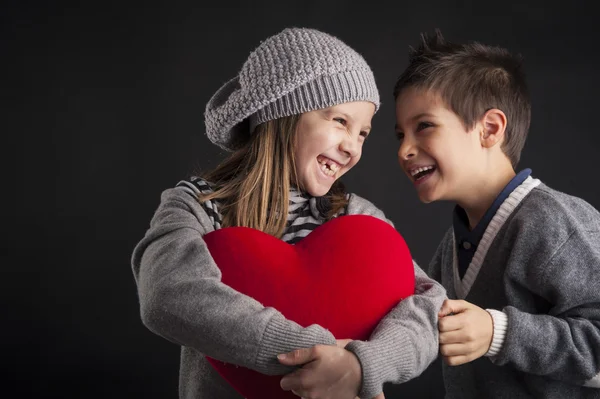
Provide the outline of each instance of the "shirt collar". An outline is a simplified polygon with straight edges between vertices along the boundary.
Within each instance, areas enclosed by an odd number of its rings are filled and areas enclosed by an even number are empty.
[[[489,223],[501,205],[514,190],[517,187],[522,184],[525,179],[531,175],[531,169],[527,168],[521,171],[514,177],[510,181],[499,194],[478,223],[473,230],[470,230],[468,218],[464,209],[458,205],[455,206],[453,217],[453,227],[457,243],[467,241],[474,246],[478,245]]]

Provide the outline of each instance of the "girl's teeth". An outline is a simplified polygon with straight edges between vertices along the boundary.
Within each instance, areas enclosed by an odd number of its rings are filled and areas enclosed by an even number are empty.
[[[335,170],[331,169],[328,168],[326,164],[321,164],[321,168],[324,173],[329,176],[333,176],[335,174]]]
[[[320,164],[323,171],[330,176],[336,173],[339,169],[339,165],[332,161],[330,161],[326,158],[322,157],[317,160]]]

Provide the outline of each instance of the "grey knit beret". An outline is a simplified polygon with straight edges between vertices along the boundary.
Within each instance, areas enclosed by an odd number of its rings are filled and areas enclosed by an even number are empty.
[[[242,146],[248,139],[255,126],[270,120],[354,101],[371,101],[379,109],[379,95],[372,71],[361,55],[337,38],[314,29],[298,28],[289,28],[264,40],[249,56],[237,76],[226,83],[215,93],[206,106],[205,115],[206,134],[211,141],[226,150],[233,151]]]

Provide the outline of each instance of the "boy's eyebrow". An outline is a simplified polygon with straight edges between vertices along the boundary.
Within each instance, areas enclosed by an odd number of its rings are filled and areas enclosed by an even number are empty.
[[[423,117],[434,117],[434,115],[430,113],[426,112],[422,112],[424,113],[420,113],[410,118],[409,117],[409,121],[414,121],[419,119]],[[397,122],[395,125],[395,130],[399,130],[401,128],[399,124]]]

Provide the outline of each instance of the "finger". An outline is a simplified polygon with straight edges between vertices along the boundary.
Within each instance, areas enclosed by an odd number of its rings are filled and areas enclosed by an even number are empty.
[[[303,348],[294,350],[294,351],[283,354],[278,355],[277,357],[280,363],[287,365],[301,365],[309,362],[314,360],[315,354],[314,346],[310,348]]]
[[[465,313],[454,314],[454,315],[441,318],[438,322],[438,329],[440,333],[445,332],[460,330],[464,327],[467,318]]]
[[[457,356],[443,357],[443,359],[448,365],[453,366],[457,366],[468,363],[472,360],[468,356],[464,356],[460,355],[462,356]]]
[[[440,345],[440,353],[444,356],[448,357],[457,356],[469,356],[472,352],[471,348],[468,344],[458,343],[456,344],[448,344]]]
[[[439,344],[441,345],[446,344],[450,344],[465,343],[464,335],[461,329],[457,330],[445,331],[439,333]]]
[[[468,308],[469,303],[463,300],[454,300],[446,299],[442,305],[441,309],[438,313],[438,317],[444,317],[449,315],[454,314],[460,313]]]
[[[297,394],[297,392],[302,392],[305,387],[305,382],[306,378],[304,369],[299,369],[283,377],[280,381],[280,387],[285,391],[291,391]],[[302,396],[301,394],[297,396]]]

